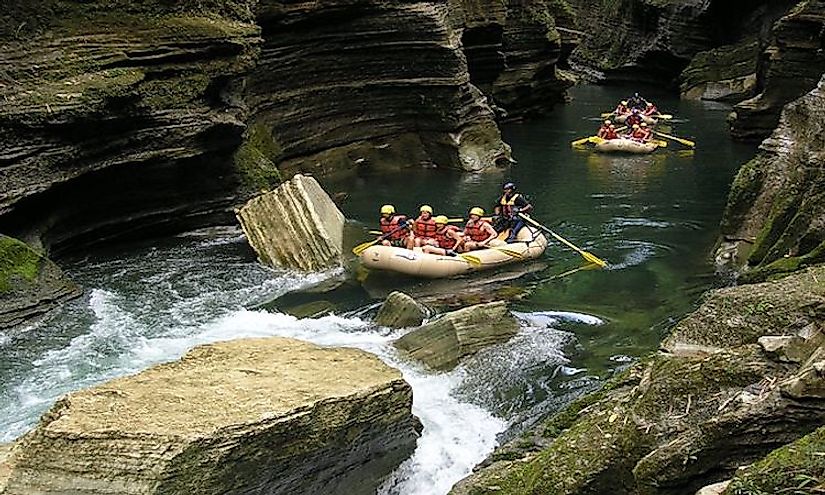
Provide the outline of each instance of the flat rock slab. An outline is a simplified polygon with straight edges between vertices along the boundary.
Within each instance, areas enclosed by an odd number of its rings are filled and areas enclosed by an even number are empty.
[[[411,413],[412,391],[399,372],[364,351],[341,348],[325,348],[291,339],[270,338],[238,340],[196,347],[179,361],[156,366],[140,373],[65,396],[42,418],[37,428],[20,441],[11,459],[12,469],[4,495],[40,493],[105,494],[218,493],[373,493],[379,482],[413,451],[420,425]]]
[[[395,341],[394,345],[412,358],[422,362],[431,368],[438,370],[446,370],[455,367],[461,358],[474,354],[485,347],[506,341],[518,333],[520,327],[517,321],[508,311],[504,301],[472,306],[448,313],[436,320],[414,330]]]
[[[237,217],[251,245],[262,263],[274,267],[294,268],[306,271],[317,271],[340,265],[343,251],[343,232],[345,217],[315,179],[298,174],[274,190],[249,200],[237,213]]]

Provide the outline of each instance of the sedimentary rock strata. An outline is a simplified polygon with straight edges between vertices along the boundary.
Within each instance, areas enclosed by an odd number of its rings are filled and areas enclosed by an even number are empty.
[[[724,243],[716,258],[721,262],[732,262],[753,272],[744,274],[752,278],[764,278],[773,274],[795,270],[802,266],[825,260],[825,176],[822,165],[825,142],[822,131],[825,121],[825,76],[815,89],[803,97],[785,107],[779,126],[761,145],[757,156],[741,168],[733,183],[722,222],[722,234]]]
[[[412,392],[398,371],[385,366],[379,359],[359,350],[324,348],[290,339],[271,338],[239,340],[197,347],[176,362],[156,366],[133,376],[117,379],[91,389],[67,395],[44,415],[36,429],[20,440],[8,460],[11,469],[4,495],[43,493],[105,494],[218,493],[297,493],[372,494],[381,480],[414,450],[419,424],[410,411]]]
[[[297,268],[306,271],[315,271],[336,266],[341,263],[344,221],[344,216],[314,178],[298,174],[274,190],[251,199],[236,214],[251,246],[255,249],[260,261],[268,266],[277,267]]]
[[[20,241],[0,234],[0,329],[19,325],[45,313],[60,304],[81,294],[79,287],[75,284],[51,261],[42,254]]]
[[[391,292],[380,308],[375,320],[376,324],[392,328],[402,328],[422,325],[421,324],[427,315],[427,309],[410,296],[400,291]]]

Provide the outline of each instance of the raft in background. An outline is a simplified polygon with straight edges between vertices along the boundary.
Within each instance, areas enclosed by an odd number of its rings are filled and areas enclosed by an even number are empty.
[[[607,118],[614,120],[614,122],[622,124],[626,122],[626,120],[630,114],[626,114],[624,115],[615,115]],[[649,125],[655,125],[659,122],[657,119],[647,116],[641,116],[643,122]]]
[[[518,261],[524,261],[537,258],[543,254],[547,246],[547,240],[539,230],[525,225],[517,236],[518,242],[508,244],[501,240],[492,240],[490,248],[465,253],[481,260],[477,265],[459,256],[453,257],[424,253],[419,247],[412,250],[392,246],[376,245],[370,247],[360,254],[363,265],[371,269],[386,270],[423,278],[441,278],[494,268]]]
[[[655,140],[645,143],[625,138],[617,138],[619,139],[601,140],[595,143],[594,149],[599,152],[606,153],[622,153],[645,154],[655,151],[659,146],[659,142]]]

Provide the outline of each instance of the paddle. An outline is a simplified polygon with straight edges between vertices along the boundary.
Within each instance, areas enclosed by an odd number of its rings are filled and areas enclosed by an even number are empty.
[[[465,254],[458,254],[458,256],[473,265],[478,266],[482,264],[482,263],[481,259],[476,256]]]
[[[669,114],[657,114],[650,117],[656,117],[654,118],[665,120],[669,120],[673,119],[673,115]]]
[[[687,146],[691,147],[695,147],[695,142],[685,139],[674,136],[660,132],[656,131],[654,131],[654,133],[660,136],[671,139]]]
[[[516,259],[523,259],[524,257],[522,254],[510,249],[502,247],[487,247],[490,249],[496,250]]]
[[[579,253],[588,262],[597,264],[601,267],[607,267],[607,262],[588,252],[582,250],[548,228],[540,224],[525,214],[518,213],[519,217],[526,221],[528,223],[543,230],[548,233],[556,239]]]
[[[590,136],[588,137],[582,138],[571,142],[571,146],[578,146],[587,142],[590,142],[596,144],[604,140],[604,139],[597,136]],[[622,126],[615,129],[616,132],[620,132],[627,129],[627,126]]]
[[[398,227],[374,240],[364,243],[358,245],[353,248],[352,251],[354,254],[360,256],[360,254],[368,248],[377,243],[384,240],[393,234],[399,231],[408,227],[407,222],[404,222]]]

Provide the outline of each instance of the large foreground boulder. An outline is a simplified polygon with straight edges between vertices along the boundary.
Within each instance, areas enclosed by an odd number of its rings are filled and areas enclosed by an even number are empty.
[[[485,347],[508,340],[518,332],[520,327],[515,319],[507,310],[506,305],[503,301],[472,306],[448,313],[436,320],[414,330],[395,341],[394,345],[409,356],[422,362],[431,368],[438,370],[450,369],[456,366],[461,358],[474,354]]]
[[[231,341],[197,347],[177,362],[159,365],[133,376],[120,378],[94,388],[66,395],[45,414],[37,427],[16,444],[9,460],[11,471],[3,495],[43,493],[104,494],[277,494],[373,494],[379,482],[413,451],[420,425],[411,413],[412,391],[399,372],[368,353],[356,349],[326,348],[282,337]]]
[[[15,326],[41,315],[62,303],[81,294],[81,290],[52,262],[43,255],[19,240],[0,234],[0,329]]]
[[[298,174],[274,190],[251,199],[236,214],[249,242],[263,264],[275,267],[295,268],[307,271],[323,270],[340,264],[342,252],[344,216],[314,178]]]

